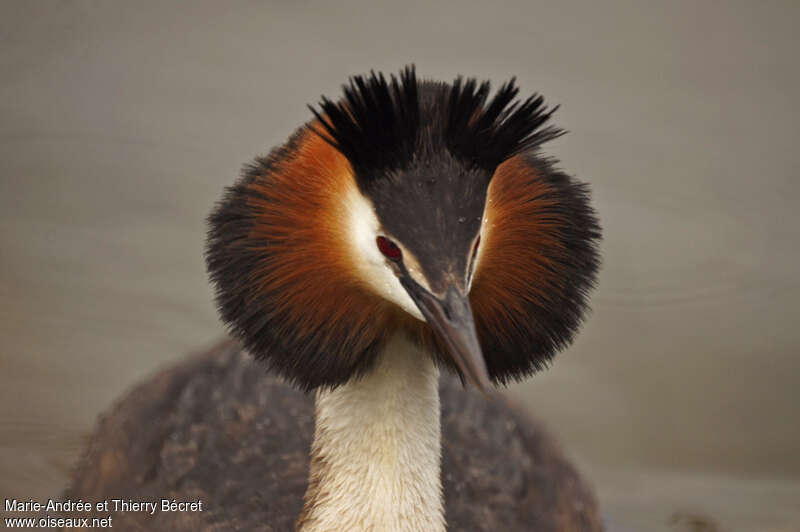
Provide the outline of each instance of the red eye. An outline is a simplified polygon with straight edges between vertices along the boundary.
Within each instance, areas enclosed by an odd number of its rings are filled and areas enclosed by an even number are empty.
[[[401,260],[402,256],[402,251],[394,242],[387,238],[379,235],[376,239],[377,246],[380,251],[384,256],[393,261],[397,261]]]

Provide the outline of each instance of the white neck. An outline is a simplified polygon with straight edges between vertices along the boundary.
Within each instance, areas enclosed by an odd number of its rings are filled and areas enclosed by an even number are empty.
[[[311,453],[310,480],[303,511],[298,521],[297,530],[302,532],[357,531],[431,531],[445,531],[440,470],[441,456],[440,409],[438,389],[438,371],[430,357],[401,336],[394,336],[380,355],[373,370],[362,378],[329,391],[318,392],[316,399],[316,427]]]

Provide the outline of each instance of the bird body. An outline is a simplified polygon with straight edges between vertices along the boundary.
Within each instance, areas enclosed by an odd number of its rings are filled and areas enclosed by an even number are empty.
[[[114,530],[128,531],[213,532],[243,531],[278,532],[293,530],[304,505],[311,465],[310,455],[315,434],[315,398],[266,373],[238,343],[228,340],[159,372],[137,385],[102,415],[75,470],[64,498],[88,501],[117,499],[139,501],[203,501],[203,512],[191,512],[80,512],[76,517],[112,517]],[[591,488],[568,462],[549,433],[501,397],[489,399],[469,388],[464,388],[458,378],[443,371],[439,380],[441,412],[441,469],[442,499],[448,532],[579,532],[603,530]]]
[[[438,383],[440,367],[453,372],[488,395],[491,385],[522,378],[545,366],[556,352],[570,343],[581,321],[599,263],[596,246],[600,232],[584,185],[554,168],[553,162],[537,154],[540,144],[562,133],[546,124],[552,113],[536,95],[519,103],[514,81],[504,84],[490,100],[488,84],[459,78],[451,84],[418,81],[412,67],[387,81],[382,74],[352,78],[338,103],[323,98],[313,120],[298,130],[285,145],[246,167],[240,180],[229,188],[210,216],[206,260],[221,317],[242,347],[291,385],[315,395],[315,421],[304,502],[295,525],[300,532],[355,531],[440,531],[456,522],[446,512],[448,479],[464,478],[452,466],[442,474],[442,424]],[[553,513],[580,530],[596,530],[591,498],[580,495],[581,510],[568,505]],[[518,524],[537,519],[521,507],[507,516]],[[462,415],[491,412],[495,406],[472,407]],[[474,504],[481,505],[482,494],[470,491]],[[505,504],[514,498],[507,490],[500,489]],[[517,495],[523,501],[529,488],[523,485]],[[467,435],[454,433],[450,440],[462,441]],[[495,505],[485,512],[510,512]],[[467,424],[460,429],[482,434]],[[500,523],[503,517],[481,520]]]

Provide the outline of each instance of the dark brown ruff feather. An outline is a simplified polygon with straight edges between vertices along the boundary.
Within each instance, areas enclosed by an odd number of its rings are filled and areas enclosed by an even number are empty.
[[[544,367],[558,351],[568,346],[577,330],[588,307],[586,301],[588,292],[594,285],[599,259],[597,247],[601,233],[593,210],[588,204],[588,187],[554,168],[550,161],[530,155],[518,155],[500,165],[492,179],[487,195],[487,226],[470,296],[470,300],[489,375],[498,383],[519,380]],[[458,373],[458,367],[447,357],[443,356],[444,346],[428,325],[409,318],[402,322],[411,335],[434,352],[438,363]]]
[[[543,367],[560,350],[569,345],[586,312],[588,291],[593,288],[599,264],[597,247],[600,231],[594,212],[589,204],[588,187],[554,168],[550,161],[530,155],[518,155],[499,166],[490,184],[487,200],[488,225],[470,296],[480,340],[490,375],[499,382],[522,378]]]
[[[386,334],[392,332],[389,323],[395,315],[387,303],[367,290],[357,276],[352,256],[348,255],[346,202],[342,200],[355,185],[350,166],[344,156],[306,128],[301,128],[287,145],[251,165],[240,182],[230,189],[212,216],[207,256],[211,277],[217,288],[217,300],[223,319],[230,324],[231,332],[242,339],[248,349],[284,377],[306,389],[340,383],[368,369]]]

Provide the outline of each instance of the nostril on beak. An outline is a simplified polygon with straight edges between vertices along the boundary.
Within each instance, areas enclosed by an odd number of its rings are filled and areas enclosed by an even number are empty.
[[[452,315],[451,305],[445,305],[443,309],[445,318],[448,320],[446,321],[453,322]]]
[[[457,316],[463,315],[468,306],[468,300],[462,297],[456,286],[451,286],[445,295],[444,300],[446,304],[444,306],[444,313],[447,320],[452,322],[454,315]]]

